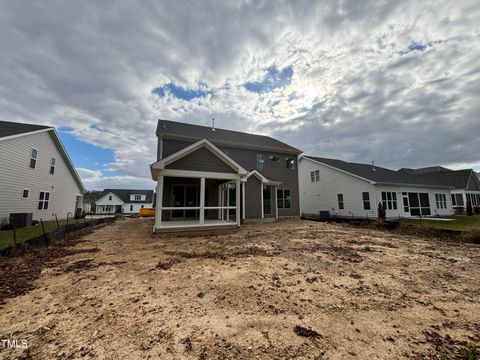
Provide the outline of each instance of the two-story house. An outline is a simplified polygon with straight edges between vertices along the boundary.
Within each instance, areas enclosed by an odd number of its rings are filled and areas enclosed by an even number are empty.
[[[31,213],[34,220],[42,219],[49,222],[54,219],[53,214],[60,218],[65,218],[73,215],[78,208],[82,208],[82,199],[85,189],[55,129],[51,127],[29,124],[0,121],[0,223],[8,223],[10,213]]]
[[[153,190],[114,189],[105,189],[100,195],[97,201],[95,201],[95,209],[97,214],[111,213],[122,214],[130,214],[139,213],[142,208],[153,208],[153,196],[154,198]]]
[[[155,230],[204,227],[235,227],[240,225],[242,221],[273,221],[280,217],[299,217],[298,165],[296,160],[301,151],[278,140],[265,136],[163,120],[159,120],[157,129],[158,145],[157,162],[151,165],[152,178],[157,181],[157,192]]]

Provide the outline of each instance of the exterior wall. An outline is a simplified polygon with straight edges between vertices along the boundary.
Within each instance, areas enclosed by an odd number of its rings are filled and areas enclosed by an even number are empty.
[[[192,153],[187,155],[180,159],[166,166],[167,169],[176,169],[196,171],[223,172],[224,173],[234,173],[235,171],[223,161],[206,148],[200,148]]]
[[[453,214],[450,191],[446,189],[438,189],[417,187],[401,186],[371,185],[369,182],[343,172],[303,158],[300,162],[299,171],[300,183],[301,213],[317,213],[321,210],[328,211],[332,214],[341,216],[366,217],[377,217],[377,206],[382,200],[381,192],[395,192],[397,199],[397,210],[386,210],[386,216],[390,218],[395,217],[411,217],[410,213],[404,213],[402,192],[428,193],[431,212],[431,216],[448,216]],[[446,194],[447,208],[442,210],[436,208],[435,194]],[[370,211],[364,210],[363,203],[362,192],[369,192],[370,200]],[[320,181],[311,183],[310,171],[320,170]],[[338,203],[337,194],[343,194],[344,206],[343,210],[338,209]]]
[[[291,209],[278,209],[279,217],[286,216],[300,216],[299,204],[298,167],[298,163],[296,160],[295,169],[287,169],[285,166],[285,157],[292,157],[296,158],[296,155],[278,152],[266,152],[262,150],[254,150],[222,146],[217,146],[226,153],[230,157],[248,171],[256,170],[256,154],[265,154],[265,163],[264,170],[258,170],[261,174],[270,179],[283,182],[277,189],[289,189],[291,194]],[[164,157],[168,156],[193,143],[189,142],[167,139],[163,139],[163,147],[162,152]],[[277,156],[281,159],[277,161],[269,160],[269,156]]]
[[[376,204],[379,204],[375,198],[375,187],[367,181],[355,177],[335,169],[328,167],[305,158],[303,158],[299,163],[300,195],[301,213],[310,214],[318,214],[319,211],[328,211],[332,214],[343,216],[368,217],[377,217]],[[369,192],[370,196],[370,203],[371,211],[364,210],[363,205],[362,192]],[[310,171],[320,170],[320,182],[311,182]],[[338,201],[337,194],[343,194],[344,206],[344,210],[338,209]]]
[[[106,206],[110,205],[115,207],[116,206],[123,206],[124,202],[114,194],[112,193],[108,193],[103,197],[95,202],[96,203],[97,213],[100,213],[104,211],[104,206]],[[110,195],[112,196],[112,200],[108,200]]]
[[[261,201],[262,197],[261,188],[261,182],[254,176],[250,176],[245,184],[245,219],[261,219],[262,217]]]
[[[440,189],[416,187],[398,186],[380,186],[376,186],[376,191],[377,201],[375,208],[377,207],[382,198],[380,192],[385,191],[396,192],[397,200],[397,210],[386,210],[386,217],[412,217],[410,214],[403,211],[403,201],[402,192],[428,193],[431,212],[431,216],[450,216],[454,214],[453,210],[450,191],[446,189]],[[438,209],[436,206],[435,194],[446,194],[447,208],[445,209]]]
[[[49,132],[40,132],[0,141],[0,223],[8,220],[10,213],[26,212],[33,213],[33,219],[53,220],[52,214],[57,214],[58,218],[66,218],[68,213],[74,214],[75,210],[76,196],[82,194],[82,190],[76,181],[66,162]],[[38,211],[39,194],[42,190],[50,192],[50,197],[48,209]],[[35,170],[29,167],[32,148],[38,149],[37,162]],[[55,174],[50,174],[50,163],[53,156],[56,160]],[[23,189],[29,189],[29,199],[22,199]]]
[[[122,208],[122,212],[125,214],[130,214],[139,213],[142,206],[145,208],[151,208],[153,207],[153,203],[141,203],[135,202],[137,203],[125,203]],[[132,204],[133,209],[131,210],[130,211],[130,207]]]

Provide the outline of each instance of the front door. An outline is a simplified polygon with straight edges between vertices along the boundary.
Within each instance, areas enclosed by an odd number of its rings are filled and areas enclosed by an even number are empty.
[[[272,215],[271,198],[271,186],[263,186],[263,204],[264,216],[268,215]]]

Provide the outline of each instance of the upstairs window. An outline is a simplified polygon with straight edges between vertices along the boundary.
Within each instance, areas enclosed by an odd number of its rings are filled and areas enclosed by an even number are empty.
[[[38,155],[38,151],[36,149],[32,149],[30,163],[30,168],[35,169],[36,167],[37,159]]]
[[[287,169],[295,169],[295,158],[293,157],[285,157],[285,165]]]
[[[269,160],[277,162],[280,161],[280,156],[274,155],[270,155],[269,158]]]
[[[291,201],[290,190],[282,189],[278,189],[277,192],[277,206],[282,209],[285,208],[290,208],[291,206]]]
[[[108,198],[109,202],[110,201],[112,200],[112,196],[111,194]]]
[[[264,170],[265,162],[265,155],[263,154],[257,154],[256,157],[256,169],[259,170]]]
[[[137,201],[141,201],[141,195],[134,195],[134,200]]]
[[[339,209],[342,210],[344,209],[344,201],[343,194],[337,194],[338,206]]]
[[[310,172],[311,182],[319,182],[320,180],[320,175],[319,170],[315,170]]]
[[[56,160],[53,156],[51,159],[50,171],[50,175],[51,174],[53,175],[55,172]]]
[[[50,193],[48,192],[40,192],[39,198],[38,209],[40,210],[44,210],[48,209]]]
[[[363,206],[364,210],[371,210],[371,208],[369,196],[369,192],[362,192],[362,194]]]
[[[29,195],[29,191],[28,189],[24,189],[22,194],[22,198],[24,199],[28,199]]]

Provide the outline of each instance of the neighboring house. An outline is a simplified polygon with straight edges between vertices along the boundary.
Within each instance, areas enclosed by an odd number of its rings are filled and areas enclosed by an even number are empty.
[[[85,189],[54,127],[0,121],[0,223],[9,222],[9,213],[31,213],[34,220],[42,219],[50,221],[54,219],[53,214],[60,218],[74,215],[76,209],[82,208],[82,197]]]
[[[435,183],[451,187],[451,196],[453,207],[456,212],[464,212],[466,209],[467,200],[471,203],[474,208],[480,208],[480,180],[473,169],[453,170],[438,166],[430,167],[415,169],[404,168],[399,171],[401,171],[416,175]]]
[[[153,190],[141,190],[119,189],[105,189],[95,203],[96,213],[99,214],[105,213],[128,214],[139,213],[140,209],[153,207],[153,202],[154,194]]]
[[[438,184],[430,180],[404,172],[391,170],[369,164],[347,162],[339,160],[306,156],[302,156],[299,161],[300,194],[301,214],[317,214],[321,211],[327,211],[331,214],[343,217],[368,218],[376,218],[378,203],[383,203],[388,218],[427,216],[445,216],[452,215],[453,211],[450,193],[450,186]]]
[[[151,165],[152,178],[157,181],[157,199],[155,229],[169,229],[183,227],[204,227],[239,226],[242,220],[262,221],[267,220],[274,220],[279,217],[299,217],[298,179],[297,158],[301,151],[270,137],[163,120],[159,120],[157,129],[158,145],[157,162]]]

